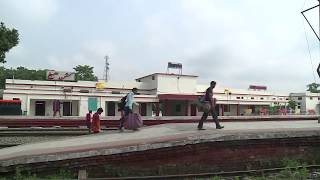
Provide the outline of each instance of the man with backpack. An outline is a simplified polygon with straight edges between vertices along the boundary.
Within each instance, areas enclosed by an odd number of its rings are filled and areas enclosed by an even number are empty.
[[[221,129],[225,127],[223,126],[221,126],[219,122],[217,114],[215,110],[215,101],[213,97],[213,89],[215,88],[216,84],[216,82],[215,81],[211,81],[210,86],[211,87],[207,88],[206,92],[203,98],[204,103],[209,103],[208,107],[203,109],[205,110],[204,111],[200,121],[199,122],[198,126],[198,130],[206,130],[203,128],[203,124],[204,122],[207,118],[210,112],[216,125],[216,129]]]
[[[136,103],[134,99],[134,95],[137,94],[137,88],[133,88],[131,92],[129,92],[126,96],[122,98],[120,103],[119,108],[120,111],[124,111],[124,116],[122,116],[120,120],[120,124],[119,128],[121,132],[123,129],[124,123],[129,114],[133,112],[132,110],[133,108],[133,104],[138,105],[138,103]]]

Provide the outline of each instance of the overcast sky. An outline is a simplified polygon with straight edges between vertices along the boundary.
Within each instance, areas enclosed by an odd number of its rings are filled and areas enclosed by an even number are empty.
[[[291,92],[304,91],[307,84],[315,81],[320,83],[319,78],[315,71],[320,60],[319,56],[320,50],[318,41],[302,18],[299,12],[319,3],[315,0],[176,0],[37,0],[0,0],[0,21],[4,22],[8,27],[18,29],[20,36],[20,43],[7,54],[5,68],[22,66],[35,69],[51,69],[69,71],[78,64],[87,64],[93,66],[96,74],[102,79],[104,64],[104,55],[110,56],[110,76],[112,80],[131,80],[155,72],[166,72],[167,61],[179,62],[183,64],[183,74],[199,75],[199,83],[208,83],[212,80],[216,80],[221,87],[236,88],[246,88],[250,85],[265,85],[273,91]],[[318,9],[307,14],[314,26],[318,29]],[[311,59],[309,54],[307,40],[311,51]]]

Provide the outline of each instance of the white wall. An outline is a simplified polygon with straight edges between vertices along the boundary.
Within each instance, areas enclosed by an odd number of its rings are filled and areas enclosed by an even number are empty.
[[[315,96],[310,95],[308,96],[306,96],[305,99],[305,109],[307,114],[308,112],[308,110],[314,110],[318,115],[319,113],[319,109],[317,105],[319,104],[319,102],[318,97],[320,96],[313,95]]]
[[[197,91],[196,84],[197,86],[197,79],[196,77],[182,76],[176,76],[164,75],[158,74],[158,93],[167,94],[180,94],[178,93],[187,94],[195,94]]]
[[[141,88],[152,89],[156,89],[158,85],[158,76],[156,74],[148,76],[138,79],[141,83],[142,83],[144,84],[140,85]]]

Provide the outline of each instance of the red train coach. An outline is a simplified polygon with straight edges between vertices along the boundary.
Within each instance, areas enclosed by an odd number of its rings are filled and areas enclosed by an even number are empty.
[[[19,100],[0,100],[0,115],[20,115],[22,114],[21,105],[21,101]]]

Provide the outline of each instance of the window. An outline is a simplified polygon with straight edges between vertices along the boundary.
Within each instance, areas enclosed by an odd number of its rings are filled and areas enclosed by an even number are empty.
[[[236,97],[236,99],[240,99],[240,97]]]
[[[255,97],[251,97],[252,101],[254,98]]]
[[[261,96],[260,100],[264,100],[263,96],[262,98]]]
[[[244,99],[244,97],[241,97],[241,99]]]
[[[230,105],[224,105],[224,112],[230,112]]]
[[[155,76],[152,76],[152,80],[155,80]]]
[[[176,108],[176,112],[181,112],[181,105],[179,104],[177,104],[175,110]]]
[[[298,97],[298,100],[302,100],[302,97]]]
[[[310,97],[310,100],[313,100],[313,97]]]
[[[279,100],[283,100],[283,98],[279,98]]]
[[[320,97],[318,97],[318,100],[320,100]]]
[[[273,96],[272,100],[276,100],[275,96],[274,98]]]
[[[289,100],[289,98],[284,99],[287,100]]]

